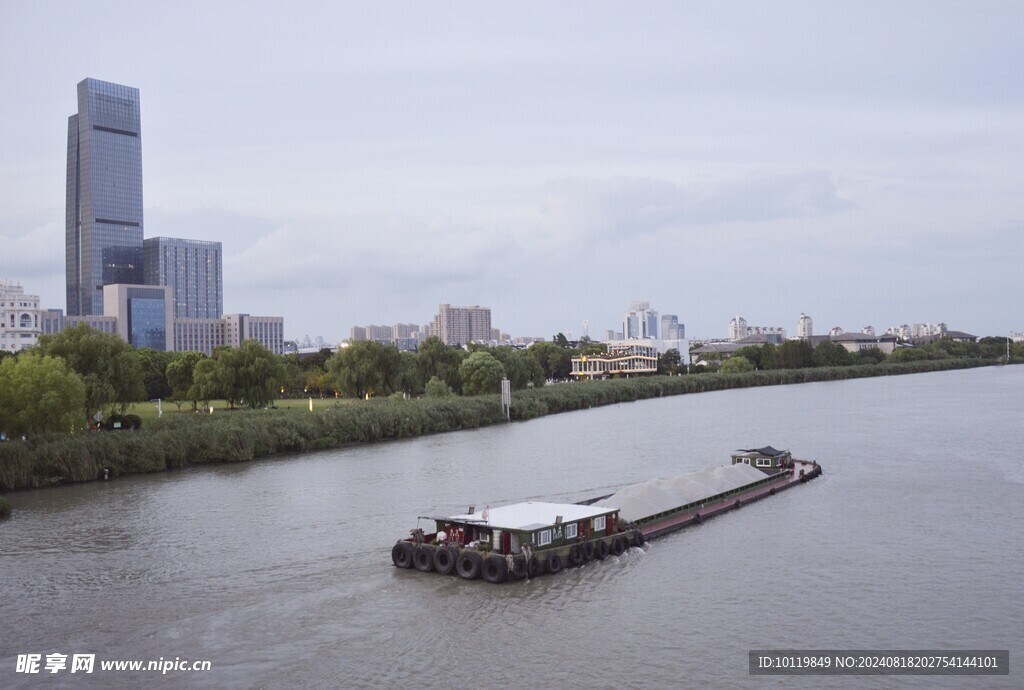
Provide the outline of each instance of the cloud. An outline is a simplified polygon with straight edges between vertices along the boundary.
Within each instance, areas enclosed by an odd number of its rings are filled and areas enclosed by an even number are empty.
[[[762,222],[829,215],[853,208],[854,204],[841,197],[831,177],[823,171],[808,171],[794,174],[779,174],[700,183],[681,184],[649,178],[617,178],[609,180],[578,178],[556,180],[548,184],[541,201],[540,226],[545,237],[567,241],[585,237],[606,239],[650,234],[668,229],[718,225],[739,222]]]

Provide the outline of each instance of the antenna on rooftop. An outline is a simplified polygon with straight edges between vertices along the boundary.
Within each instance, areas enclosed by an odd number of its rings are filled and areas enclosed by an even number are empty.
[[[584,319],[582,323],[583,323],[583,336],[588,337],[589,337],[589,330],[588,332],[589,321],[588,319]]]

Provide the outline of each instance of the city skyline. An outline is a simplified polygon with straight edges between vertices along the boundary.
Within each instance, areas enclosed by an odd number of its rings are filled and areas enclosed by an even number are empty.
[[[535,336],[616,330],[627,305],[636,298],[677,315],[690,337],[723,337],[732,314],[795,331],[800,312],[813,316],[819,330],[945,321],[950,328],[987,336],[1022,330],[1024,319],[1010,289],[1024,264],[1024,203],[1019,197],[1024,127],[1014,67],[1024,55],[1012,30],[1024,9],[1004,3],[835,8],[796,2],[780,13],[751,2],[712,8],[688,4],[654,4],[642,12],[604,3],[551,7],[411,9],[398,15],[352,4],[295,13],[257,2],[244,22],[233,5],[148,7],[129,15],[102,1],[88,12],[54,13],[30,3],[12,2],[0,8],[0,68],[17,97],[0,104],[0,175],[0,277],[18,282],[49,308],[66,303],[62,245],[67,114],[76,110],[69,88],[87,78],[133,85],[146,101],[145,234],[220,240],[228,283],[223,311],[283,314],[290,338],[321,335],[336,343],[357,323],[427,322],[439,303],[485,304],[510,335]],[[124,38],[116,46],[87,41],[108,31]],[[38,65],[22,56],[42,53],[48,57]],[[184,41],[197,45],[194,51],[173,50]]]

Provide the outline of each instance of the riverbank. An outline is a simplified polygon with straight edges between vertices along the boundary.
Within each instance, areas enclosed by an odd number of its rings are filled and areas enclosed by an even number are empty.
[[[239,462],[281,454],[341,447],[491,425],[505,421],[497,395],[470,397],[403,399],[378,399],[312,412],[300,410],[243,410],[215,415],[192,415],[160,420],[133,432],[98,432],[77,436],[48,435],[0,444],[0,492],[100,479],[106,471],[111,478],[214,463]],[[657,397],[751,387],[839,380],[970,368],[995,364],[986,360],[930,360],[921,362],[789,370],[758,371],[739,374],[698,374],[672,377],[664,376],[577,382],[515,392],[510,417],[516,422],[556,413]]]

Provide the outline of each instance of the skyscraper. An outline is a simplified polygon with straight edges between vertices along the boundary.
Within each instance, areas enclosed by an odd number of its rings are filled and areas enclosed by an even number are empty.
[[[174,318],[192,318],[215,319],[223,317],[222,246],[221,242],[160,237],[156,237],[143,240],[144,271],[145,285],[171,286]]]
[[[78,113],[70,116],[68,123],[66,232],[66,262],[67,312],[69,316],[103,314],[103,286],[116,283],[143,284],[143,216],[140,107],[138,89],[92,79],[86,79],[78,84]]]
[[[633,301],[630,310],[623,315],[623,337],[627,339],[633,338],[644,339],[658,339],[658,312],[650,309],[650,304],[646,301]]]

